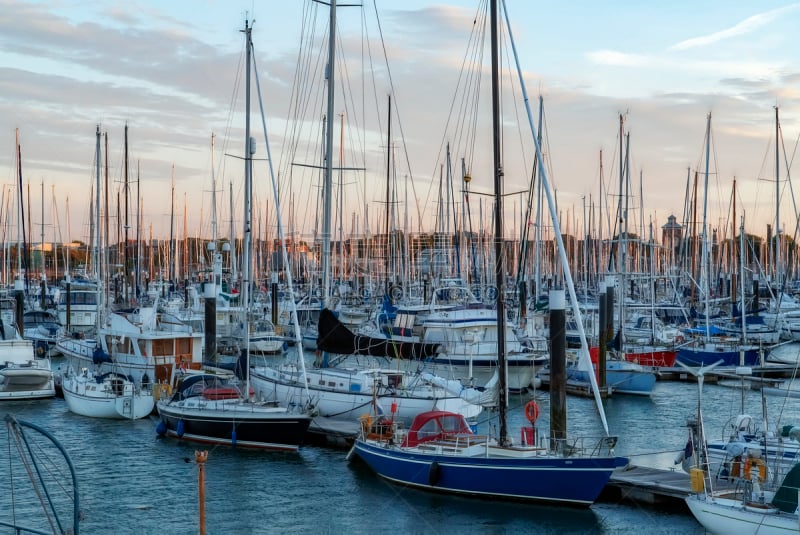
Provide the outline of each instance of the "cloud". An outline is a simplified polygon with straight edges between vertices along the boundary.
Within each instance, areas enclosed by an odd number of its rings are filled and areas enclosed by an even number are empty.
[[[682,41],[669,48],[672,51],[679,51],[714,44],[724,40],[741,36],[750,33],[759,28],[770,23],[785,14],[800,8],[800,4],[794,4],[782,7],[754,15],[745,19],[732,27],[707,35],[693,38]]]

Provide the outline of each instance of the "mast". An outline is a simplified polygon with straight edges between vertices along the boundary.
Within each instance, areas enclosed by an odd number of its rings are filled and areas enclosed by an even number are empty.
[[[46,273],[45,264],[45,254],[44,245],[45,233],[44,210],[44,183],[42,180],[41,185],[41,231],[40,235],[41,237],[40,241],[41,245],[40,247],[41,255],[41,285],[42,293],[41,297],[42,309],[44,309],[46,305],[44,292],[45,290]]]
[[[109,189],[108,184],[109,180],[108,143],[108,134],[106,131],[103,136],[105,148],[104,153],[104,205],[103,216],[105,225],[104,226],[103,234],[106,238],[107,244],[110,239],[109,222],[110,218],[109,213]],[[108,267],[110,264],[108,255],[111,254],[108,247],[101,253],[98,249],[98,261],[100,269],[100,273],[99,280],[104,281],[104,289],[106,302],[110,302],[108,292],[110,289]],[[100,212],[100,205],[98,201],[95,211]],[[96,232],[100,233],[102,231],[98,225]],[[98,195],[100,194],[99,189],[99,181],[98,184]],[[99,212],[98,214],[98,222],[99,220]]]
[[[339,200],[338,214],[337,218],[339,223],[338,228],[339,274],[339,280],[344,282],[345,278],[344,245],[343,232],[344,206],[343,202],[344,192],[343,172],[344,162],[344,111],[340,115],[340,136],[339,159],[339,170],[338,174],[339,180],[338,200]]]
[[[230,239],[229,237],[230,245],[230,253],[229,258],[231,274],[230,282],[231,286],[235,286],[238,277],[237,270],[236,253],[235,240],[234,215],[233,186],[231,181],[229,183],[229,204],[230,220],[229,227]]]
[[[697,220],[698,192],[699,171],[696,171],[694,177],[693,196],[692,239],[691,268],[691,275],[693,279],[691,285],[690,304],[693,308],[695,301],[695,290],[697,287],[697,282],[699,278],[697,274],[696,264],[697,252],[697,240],[698,236],[697,229],[698,218]]]
[[[217,213],[216,188],[214,162],[215,139],[215,135],[212,131],[211,138],[211,161],[212,195],[212,205],[211,224],[212,228],[211,237],[211,241],[214,245],[214,249],[216,249],[217,231]]]
[[[136,248],[134,272],[134,279],[135,295],[138,300],[141,282],[141,238],[140,234],[141,230],[142,214],[142,202],[140,194],[140,162],[137,158],[137,175],[136,179],[137,185],[137,206],[136,229]]]
[[[491,18],[491,66],[493,163],[495,210],[494,221],[495,225],[495,282],[497,289],[497,299],[496,303],[499,382],[499,397],[498,404],[500,425],[499,434],[499,445],[508,445],[509,441],[507,429],[507,384],[506,371],[504,275],[505,262],[503,254],[503,230],[502,183],[503,173],[501,157],[501,146],[499,89],[499,54],[498,31],[498,12],[497,0],[490,0]]]
[[[569,264],[567,260],[559,222],[557,215],[557,206],[549,185],[549,181],[544,166],[540,166],[541,174],[542,190],[546,196],[551,216],[555,240],[563,271],[564,281],[568,289],[572,311],[575,317],[581,342],[580,358],[582,367],[589,372],[589,378],[597,407],[606,435],[609,435],[608,423],[606,419],[595,376],[592,370],[587,340],[581,319],[581,312],[579,307]],[[527,91],[511,29],[508,13],[503,3],[506,25],[514,58],[515,65],[524,103],[529,126],[531,130],[537,156],[540,161],[542,160],[542,151],[534,125]]]
[[[24,250],[20,250],[20,244],[23,243],[24,229],[24,218],[22,212],[23,208],[22,193],[23,193],[22,186],[23,181],[22,177],[21,154],[21,147],[19,139],[19,130],[17,127],[16,133],[17,179],[18,177],[17,196],[17,275],[15,283],[15,291],[23,291],[24,287],[22,279],[22,259],[25,254]]]
[[[732,259],[731,263],[730,278],[731,282],[730,287],[730,294],[731,302],[735,305],[737,301],[737,287],[736,283],[738,275],[738,242],[736,239],[736,222],[737,218],[736,203],[736,178],[735,175],[733,179],[732,204],[732,211],[733,215],[731,223],[732,237],[732,249],[731,253]],[[741,309],[742,321],[744,321],[744,309]]]
[[[323,282],[323,298],[326,303],[330,295],[330,283],[331,230],[332,176],[333,171],[332,162],[333,140],[331,124],[334,110],[335,51],[336,23],[336,0],[331,0],[330,9],[327,78],[327,109],[326,113],[327,123],[325,134],[325,164],[323,188],[322,254],[321,263]]]
[[[255,140],[250,138],[250,125],[251,51],[252,47],[251,34],[252,27],[245,20],[246,54],[245,99],[246,106],[245,117],[245,145],[244,149],[245,159],[244,212],[242,267],[242,278],[241,299],[243,314],[246,360],[244,397],[249,400],[249,320],[247,316],[251,279],[251,227],[252,207],[251,203],[252,185],[252,156],[255,151]]]
[[[707,214],[708,192],[709,169],[711,126],[711,112],[709,111],[707,119],[706,146],[705,178],[704,191],[704,202],[702,232],[702,260],[701,271],[702,269],[701,279],[703,283],[705,311],[706,340],[710,335],[709,314],[710,310],[709,295],[709,267],[708,258],[709,254],[707,240]]]
[[[129,172],[128,145],[128,125],[126,121],[124,129],[124,189],[123,193],[124,197],[124,236],[125,244],[123,252],[123,297],[127,303],[129,299],[128,281],[129,257]]]
[[[183,276],[184,281],[188,281],[189,271],[189,250],[188,241],[187,214],[187,196],[185,191],[184,193],[184,200],[183,223]]]
[[[386,243],[386,248],[385,252],[386,256],[385,264],[386,276],[386,289],[387,295],[389,290],[389,280],[391,271],[390,266],[390,197],[391,153],[391,94],[388,97],[388,106],[387,145],[387,157],[386,180],[386,216],[385,221]]]
[[[535,241],[535,273],[534,277],[535,291],[535,303],[538,303],[541,293],[541,265],[542,249],[541,245],[542,235],[542,212],[541,208],[542,196],[542,183],[541,179],[543,171],[544,162],[539,159],[539,153],[534,161],[538,163],[538,180],[536,184],[536,214]],[[543,97],[540,93],[539,98],[539,115],[537,135],[541,147],[541,142],[543,118]]]
[[[171,180],[171,200],[170,223],[170,235],[168,257],[168,278],[170,283],[174,282],[175,273],[174,268],[175,264],[174,255],[175,255],[174,248],[174,195],[175,191],[174,182],[174,171],[175,167],[173,163],[172,167]]]
[[[96,198],[95,220],[96,236],[96,245],[98,266],[102,265],[103,261],[99,261],[102,249],[102,233],[100,230],[100,211],[99,209],[101,200],[100,193],[101,189],[100,184],[101,177],[100,170],[101,137],[99,125],[97,125],[96,134]],[[102,284],[102,279],[98,277],[97,295],[99,300],[101,301],[98,305],[98,312],[96,315],[96,327],[99,327],[101,323],[101,312],[104,305],[103,301]]]
[[[776,166],[775,170],[776,190],[776,205],[775,228],[775,284],[778,292],[781,292],[780,252],[781,247],[780,232],[780,200],[779,143],[780,128],[779,123],[779,108],[775,105],[775,156]],[[780,295],[778,297],[780,303]]]

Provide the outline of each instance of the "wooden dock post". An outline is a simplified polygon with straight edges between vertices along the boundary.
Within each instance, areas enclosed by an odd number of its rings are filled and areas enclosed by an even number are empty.
[[[199,468],[198,480],[199,490],[199,535],[205,535],[205,508],[204,504],[205,500],[204,495],[204,469],[205,463],[208,457],[208,450],[199,451],[195,450],[196,462]]]

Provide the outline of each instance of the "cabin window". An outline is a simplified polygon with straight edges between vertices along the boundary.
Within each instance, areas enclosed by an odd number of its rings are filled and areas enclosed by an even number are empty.
[[[439,426],[437,420],[434,419],[427,422],[417,431],[417,436],[419,440],[425,440],[425,439],[437,436],[440,432]]]

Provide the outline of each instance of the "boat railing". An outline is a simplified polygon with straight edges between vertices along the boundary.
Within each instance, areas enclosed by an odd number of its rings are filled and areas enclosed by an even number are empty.
[[[614,436],[597,437],[587,436],[580,436],[567,439],[551,439],[551,450],[566,457],[586,456],[591,457],[606,456],[613,453],[618,437]]]

